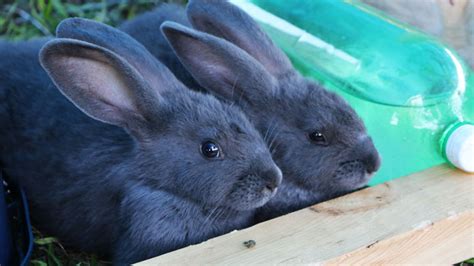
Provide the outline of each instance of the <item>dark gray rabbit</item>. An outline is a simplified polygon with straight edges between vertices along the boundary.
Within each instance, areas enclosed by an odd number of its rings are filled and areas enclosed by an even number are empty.
[[[211,96],[190,91],[182,84],[141,45],[125,33],[99,23],[82,19],[67,19],[60,24],[57,31],[58,39],[47,42],[43,40],[25,43],[0,43],[0,142],[1,148],[0,161],[6,173],[24,186],[29,197],[35,223],[42,230],[58,237],[66,245],[112,257],[116,264],[128,264],[193,244],[250,224],[256,208],[266,203],[274,194],[281,181],[281,172],[272,160],[266,144],[239,109],[221,102]],[[36,60],[41,46],[40,61],[46,74]]]
[[[121,29],[129,33],[143,43],[158,58],[166,58],[167,64],[175,74],[184,68],[191,74],[195,81],[183,80],[190,85],[196,81],[210,92],[222,99],[238,104],[264,137],[272,151],[274,160],[283,172],[284,180],[276,196],[258,212],[257,221],[268,219],[357,189],[366,185],[371,175],[378,170],[380,163],[379,156],[361,120],[350,106],[340,97],[303,77],[294,69],[286,56],[245,12],[225,1],[190,0],[186,10],[176,5],[163,6],[121,26]],[[159,26],[174,50],[166,46],[166,40],[158,31]],[[191,23],[196,30],[182,26]],[[182,64],[172,56],[173,50]],[[182,24],[168,22],[162,23],[168,19]],[[188,18],[183,17],[186,12]]]

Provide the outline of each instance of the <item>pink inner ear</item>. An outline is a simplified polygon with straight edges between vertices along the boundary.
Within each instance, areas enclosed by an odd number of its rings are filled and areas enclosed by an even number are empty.
[[[120,110],[131,110],[136,111],[135,103],[133,101],[134,98],[131,92],[133,88],[129,88],[125,81],[123,76],[110,65],[97,59],[93,60],[87,58],[69,57],[60,57],[58,64],[66,69],[64,77],[58,77],[64,81],[63,91],[73,100],[80,105],[84,104],[94,106],[98,109],[102,107],[97,106],[98,101],[106,103]],[[88,110],[87,106],[79,106],[94,114],[94,110]],[[68,81],[63,79],[70,79]]]

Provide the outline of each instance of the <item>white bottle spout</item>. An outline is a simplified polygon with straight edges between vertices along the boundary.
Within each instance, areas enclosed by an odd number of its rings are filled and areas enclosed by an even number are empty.
[[[474,173],[474,125],[465,123],[463,123],[458,126],[454,128],[452,128],[446,137],[444,144],[445,155],[449,162],[458,168],[467,172]]]

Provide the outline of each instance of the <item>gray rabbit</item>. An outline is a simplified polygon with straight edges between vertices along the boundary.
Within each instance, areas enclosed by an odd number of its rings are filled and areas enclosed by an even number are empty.
[[[250,224],[256,208],[262,206],[274,195],[282,176],[261,136],[237,107],[220,102],[212,96],[193,92],[180,83],[169,70],[150,55],[147,50],[127,34],[105,25],[84,19],[67,19],[60,24],[57,31],[58,39],[15,43],[0,42],[0,162],[9,176],[23,185],[30,200],[33,220],[39,228],[58,237],[66,245],[112,257],[116,264],[128,264],[193,244]],[[38,52],[43,69],[37,61]]]
[[[286,56],[245,12],[225,1],[190,0],[186,10],[176,5],[164,5],[122,25],[121,29],[127,32],[143,43],[158,59],[166,58],[165,62],[175,74],[187,70],[192,76],[192,80],[181,73],[180,79],[191,87],[196,81],[200,86],[193,88],[200,90],[204,88],[221,99],[239,105],[264,137],[273,154],[273,158],[283,172],[284,180],[275,197],[258,211],[257,221],[265,220],[360,188],[366,185],[371,175],[378,170],[380,163],[379,156],[361,120],[350,106],[340,97],[303,77],[294,69]],[[166,22],[162,24],[166,19],[180,23]],[[164,36],[157,32],[160,26]],[[194,29],[188,28],[191,23]]]

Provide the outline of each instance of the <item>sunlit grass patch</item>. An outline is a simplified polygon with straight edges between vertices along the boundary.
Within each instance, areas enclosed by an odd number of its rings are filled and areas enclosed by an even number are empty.
[[[0,35],[2,38],[17,39],[28,39],[37,36],[52,36],[56,27],[61,20],[70,17],[80,17],[93,19],[111,25],[116,25],[125,20],[131,18],[140,13],[150,9],[160,3],[165,2],[184,3],[186,0],[105,0],[99,1],[71,0],[67,1],[55,0],[18,0],[16,1],[5,1],[0,6]]]
[[[34,229],[35,243],[35,248],[31,259],[30,264],[36,266],[60,266],[65,265],[88,266],[93,266],[110,265],[110,262],[98,259],[95,255],[88,254],[71,250],[66,250],[62,245],[56,238],[52,237],[45,236],[39,231]]]

